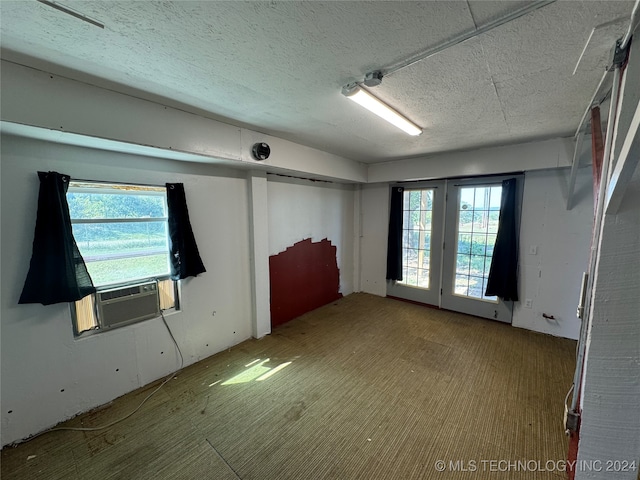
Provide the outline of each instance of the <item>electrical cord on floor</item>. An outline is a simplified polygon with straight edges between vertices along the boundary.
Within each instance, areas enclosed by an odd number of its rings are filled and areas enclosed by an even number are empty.
[[[567,422],[567,415],[569,411],[569,408],[568,403],[569,397],[574,390],[575,385],[573,383],[570,388],[565,397],[564,404],[563,428],[568,435]]]
[[[139,411],[145,403],[178,373],[184,366],[184,358],[179,346],[161,310],[160,312],[162,320],[176,348],[180,358],[180,367],[165,378],[165,380],[146,397],[144,399],[134,410],[122,417],[114,421],[104,425],[95,427],[55,427],[36,434],[26,440],[29,441],[44,434],[55,431],[97,431],[109,428],[129,418]]]
[[[164,324],[175,346],[180,357],[180,367],[171,375],[173,375],[179,371],[184,367],[184,359],[182,353],[178,344],[169,326],[168,325],[163,312],[164,311],[160,310],[160,314]]]
[[[564,402],[565,408],[568,408],[568,401],[569,397],[573,391],[575,386],[576,385],[572,384],[565,398],[565,400]]]

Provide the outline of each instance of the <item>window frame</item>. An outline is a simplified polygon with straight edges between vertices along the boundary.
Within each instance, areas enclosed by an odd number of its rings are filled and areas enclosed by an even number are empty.
[[[154,280],[158,285],[159,296],[162,292],[161,283],[169,280],[173,288],[174,306],[159,310],[164,314],[171,314],[181,311],[181,281],[170,280],[170,271],[156,276],[147,276],[102,284],[96,287],[96,293],[75,302],[69,302],[75,338],[81,338],[111,330],[103,328],[98,313],[96,295],[102,291],[138,285]],[[146,194],[152,196],[160,196],[164,198],[165,216],[159,217],[110,218],[81,219],[70,217],[72,225],[83,224],[110,224],[164,222],[167,226],[166,230],[167,240],[167,264],[170,270],[170,243],[168,225],[167,190],[165,186],[102,181],[70,180],[67,193],[80,193],[126,195]],[[88,329],[80,330],[78,314],[81,303],[91,301],[92,322],[94,326]],[[138,320],[138,321],[126,323],[116,329],[145,321],[146,320]],[[162,308],[162,298],[159,304]]]

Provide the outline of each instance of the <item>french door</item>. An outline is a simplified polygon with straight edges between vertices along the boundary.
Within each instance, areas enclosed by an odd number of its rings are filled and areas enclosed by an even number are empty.
[[[513,302],[504,302],[498,298],[485,296],[486,287],[499,221],[503,177],[487,177],[405,185],[403,212],[403,281],[388,282],[387,289],[388,295],[437,306],[442,308],[509,323],[512,317]]]
[[[498,228],[502,190],[501,185],[503,178],[492,177],[485,179],[453,180],[448,182],[448,200],[446,204],[443,266],[441,307],[447,309],[504,322],[511,323],[513,302],[505,302],[496,297],[486,297],[485,292]]]
[[[393,296],[431,305],[439,305],[441,274],[442,252],[442,242],[444,219],[444,206],[446,193],[446,185],[444,181],[411,184],[405,187],[403,201],[403,236],[402,247],[403,281],[389,282],[387,286],[387,295]]]

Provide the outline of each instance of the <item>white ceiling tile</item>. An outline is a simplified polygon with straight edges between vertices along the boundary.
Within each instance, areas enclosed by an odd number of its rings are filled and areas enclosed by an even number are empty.
[[[548,137],[555,132],[565,135],[573,134],[590,98],[589,89],[591,81],[581,76],[568,77],[564,74],[553,69],[549,69],[545,71],[496,83],[498,94],[505,109],[507,121],[510,127],[510,132],[517,138],[531,139]]]
[[[559,1],[385,78],[375,93],[425,128],[423,136],[410,138],[345,99],[340,93],[341,85],[362,79],[368,71],[389,67],[521,7],[524,2],[446,1],[437,2],[377,1],[323,2],[283,1],[224,1],[154,2],[62,0],[65,4],[106,24],[102,30],[35,1],[0,1],[0,21],[3,58],[236,124],[358,160],[370,162],[563,134],[576,129],[576,111],[582,112],[601,75],[613,32],[598,32],[575,77],[570,76],[592,27],[631,12],[633,1]]]
[[[484,34],[481,39],[487,55],[489,67],[496,81],[525,76],[551,68],[571,74],[593,27],[622,15],[630,16],[632,6],[632,2],[604,1],[589,1],[585,2],[567,1],[558,1]],[[595,78],[601,76],[602,70],[595,72]],[[612,42],[608,47],[614,47]],[[589,76],[594,72],[587,72]]]
[[[531,3],[530,1],[515,1],[504,1],[470,0],[468,3],[475,22],[477,27],[480,27],[494,21],[496,21],[516,9],[524,7]]]

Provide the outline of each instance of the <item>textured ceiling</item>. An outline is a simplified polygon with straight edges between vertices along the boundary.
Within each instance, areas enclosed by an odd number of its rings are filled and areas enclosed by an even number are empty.
[[[382,1],[161,2],[139,1],[116,2],[67,0],[60,2],[106,24],[103,30],[34,1],[0,1],[1,42],[3,58],[188,110],[364,162],[372,162],[573,134],[606,65],[609,49],[627,27],[628,19],[595,32],[575,75],[571,75],[593,27],[620,17],[630,18],[633,1],[558,1],[384,78],[374,93],[425,129],[421,137],[409,137],[341,96],[343,84],[361,80],[368,71],[389,67],[442,42],[482,26],[522,6],[527,2],[455,1],[433,2]]]

